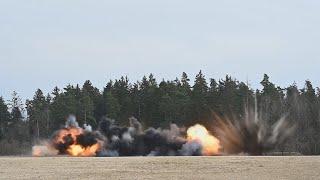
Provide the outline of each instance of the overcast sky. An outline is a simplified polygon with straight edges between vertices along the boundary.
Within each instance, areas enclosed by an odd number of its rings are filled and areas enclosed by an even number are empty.
[[[116,0],[112,1],[104,0],[99,1],[91,0],[1,0],[0,6],[0,94],[7,99],[15,89],[23,98],[31,98],[36,88],[40,88],[50,93],[54,86],[62,87],[68,84],[83,83],[86,79],[90,79],[94,85],[101,89],[109,79],[118,78],[122,75],[127,75],[132,82],[140,79],[145,74],[154,73],[158,79],[173,79],[180,76],[183,71],[187,72],[192,79],[201,68],[207,77],[221,78],[229,74],[240,80],[244,81],[248,78],[250,83],[254,88],[258,87],[264,73],[269,74],[272,81],[284,87],[296,81],[301,88],[305,79],[310,79],[316,87],[320,85],[320,51],[320,0],[268,0],[264,1],[250,0],[157,0]]]

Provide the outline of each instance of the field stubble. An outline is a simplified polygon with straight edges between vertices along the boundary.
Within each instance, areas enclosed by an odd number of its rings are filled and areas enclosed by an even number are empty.
[[[132,157],[110,158],[82,158],[60,157],[46,157],[42,158],[26,157],[4,157],[0,158],[0,179],[269,179],[318,179],[320,176],[320,157],[305,157],[301,156],[293,157],[272,157],[220,156],[218,157]]]

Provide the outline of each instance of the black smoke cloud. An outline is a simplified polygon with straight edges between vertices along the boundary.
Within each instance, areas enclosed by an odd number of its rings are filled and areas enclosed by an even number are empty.
[[[185,132],[175,124],[171,124],[169,129],[161,129],[149,128],[143,131],[142,126],[138,120],[133,117],[129,118],[130,126],[128,127],[120,127],[114,124],[114,120],[108,118],[104,118],[100,123],[99,131],[107,137],[106,152],[101,152],[100,155],[104,155],[131,156],[169,156],[192,155],[196,154],[190,149],[190,154],[186,154],[183,150],[183,145],[187,143],[187,140],[183,137],[185,137]],[[199,146],[197,147],[201,148],[201,146],[198,142]]]
[[[186,128],[181,128],[172,123],[168,129],[152,128],[143,129],[141,123],[134,117],[129,118],[129,127],[124,127],[118,126],[113,119],[103,118],[100,122],[99,127],[96,131],[92,131],[91,125],[84,124],[84,128],[80,128],[74,116],[70,116],[66,123],[65,128],[58,130],[52,137],[47,144],[49,149],[53,149],[60,155],[68,155],[68,148],[72,145],[79,145],[84,148],[87,148],[98,143],[100,147],[94,154],[96,156],[105,157],[128,156],[199,156],[203,155],[201,141],[187,141]],[[234,121],[216,116],[215,120],[216,124],[214,130],[214,135],[219,139],[222,150],[220,154],[224,155],[233,154],[262,155],[267,152],[273,150],[278,145],[284,142],[290,136],[294,129],[294,126],[290,125],[285,118],[280,119],[269,132],[267,129],[254,113],[247,112],[244,120]],[[69,133],[71,130],[76,132],[76,135]],[[56,140],[61,137],[63,140]]]
[[[100,122],[99,127],[97,131],[93,131],[90,125],[84,125],[85,128],[80,128],[74,116],[69,116],[64,129],[61,129],[54,133],[49,143],[50,148],[56,149],[59,155],[68,154],[68,150],[71,145],[81,145],[81,147],[86,148],[98,143],[100,144],[100,147],[94,155],[103,157],[128,156],[164,156],[201,155],[201,143],[196,141],[188,142],[186,139],[185,128],[179,128],[176,124],[171,124],[169,129],[160,129],[150,128],[143,130],[141,123],[134,117],[129,118],[129,127],[122,127],[115,124],[115,120],[107,118],[103,118]]]

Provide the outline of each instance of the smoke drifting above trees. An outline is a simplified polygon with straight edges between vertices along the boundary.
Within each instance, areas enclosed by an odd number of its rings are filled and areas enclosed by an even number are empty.
[[[51,93],[47,94],[38,89],[32,99],[27,101],[25,107],[28,115],[25,121],[19,115],[24,108],[16,103],[13,112],[11,103],[0,101],[0,136],[1,146],[9,145],[24,146],[37,143],[44,139],[49,139],[53,133],[64,127],[66,119],[71,113],[77,117],[77,121],[82,128],[84,124],[90,124],[93,130],[98,130],[103,133],[102,127],[106,117],[113,120],[117,127],[131,127],[128,118],[134,116],[145,128],[144,133],[153,134],[158,128],[165,129],[170,129],[171,124],[176,124],[177,127],[190,127],[196,124],[200,124],[206,127],[211,134],[218,135],[215,126],[218,122],[213,113],[221,117],[228,117],[233,125],[245,117],[245,109],[254,109],[256,100],[256,108],[259,118],[267,132],[272,132],[274,124],[285,115],[289,123],[296,125],[296,130],[286,143],[278,144],[274,151],[282,151],[299,152],[305,154],[320,154],[319,134],[320,130],[319,116],[320,104],[320,96],[319,89],[313,87],[310,81],[306,81],[306,86],[300,89],[294,84],[286,88],[281,88],[271,82],[266,74],[261,82],[263,89],[253,90],[245,82],[240,82],[229,76],[223,79],[206,78],[204,74],[200,71],[192,84],[186,73],[182,73],[182,77],[171,81],[164,80],[157,82],[153,75],[143,77],[141,81],[132,83],[125,77],[107,82],[105,88],[100,90],[92,85],[90,81],[86,81],[83,85],[70,85],[61,89],[55,87]],[[4,152],[6,148],[1,148],[0,154],[21,153],[19,152]],[[123,136],[130,140],[128,134]],[[102,134],[109,139],[108,134]],[[148,131],[148,127],[155,128]]]

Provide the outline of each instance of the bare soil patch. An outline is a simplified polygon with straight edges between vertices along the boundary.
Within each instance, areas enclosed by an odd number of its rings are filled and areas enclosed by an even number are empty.
[[[311,157],[305,157],[301,156],[293,157],[263,157],[229,156],[227,157],[148,157],[104,158],[82,158],[60,157],[47,157],[43,158],[25,157],[4,157],[0,158],[0,179],[180,179],[186,179],[190,180],[199,179],[296,179],[318,179],[320,176],[320,157],[315,156]]]

